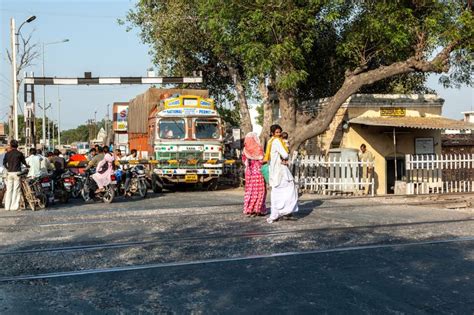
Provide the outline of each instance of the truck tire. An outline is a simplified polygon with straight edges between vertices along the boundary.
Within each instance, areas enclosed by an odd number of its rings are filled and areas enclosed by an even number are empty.
[[[163,190],[163,186],[159,179],[158,175],[154,174],[153,173],[151,182],[152,190],[155,193],[161,193]]]

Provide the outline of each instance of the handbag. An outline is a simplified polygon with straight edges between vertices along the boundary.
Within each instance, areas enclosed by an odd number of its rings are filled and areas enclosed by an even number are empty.
[[[262,164],[261,171],[261,172],[263,176],[266,183],[269,183],[269,167],[268,163],[263,165]]]

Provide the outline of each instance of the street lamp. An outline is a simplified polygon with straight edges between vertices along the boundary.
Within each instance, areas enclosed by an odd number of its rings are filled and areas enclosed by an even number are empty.
[[[46,100],[45,85],[43,85],[43,120],[42,124],[43,138],[43,145],[47,144],[46,143]],[[42,76],[45,77],[45,46],[62,43],[69,42],[69,39],[62,39],[64,40],[51,42],[46,43],[42,43]]]
[[[13,126],[15,139],[18,140],[19,138],[18,123],[18,104],[17,95],[18,91],[17,80],[17,66],[16,61],[17,37],[20,32],[21,28],[25,23],[29,23],[36,19],[36,16],[31,16],[21,24],[17,32],[16,31],[15,23],[15,19],[11,17],[11,39],[12,61],[12,77],[13,85],[12,83],[13,89],[13,108],[14,124]]]

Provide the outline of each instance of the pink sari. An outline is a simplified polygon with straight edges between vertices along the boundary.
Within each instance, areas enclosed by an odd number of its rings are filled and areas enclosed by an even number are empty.
[[[108,163],[108,167],[106,171],[100,175],[97,171],[96,173],[92,175],[92,177],[96,182],[99,188],[100,189],[109,184],[110,184],[111,180],[111,176],[113,173],[113,164],[114,158],[112,154],[107,153],[104,157],[98,164],[96,170],[101,170],[105,163]]]
[[[244,144],[245,146],[243,152],[242,159],[246,167],[245,174],[245,181],[244,214],[249,214],[262,215],[266,214],[265,200],[266,198],[266,188],[264,179],[261,171],[263,155],[263,151],[256,133],[250,133],[246,135]]]

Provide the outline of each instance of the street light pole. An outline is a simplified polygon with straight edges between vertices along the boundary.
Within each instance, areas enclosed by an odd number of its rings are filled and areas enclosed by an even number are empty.
[[[11,18],[11,39],[12,61],[12,70],[13,102],[13,110],[14,122],[13,126],[14,130],[14,139],[17,140],[19,139],[18,134],[19,136],[18,127],[18,115],[17,108],[18,110],[17,97],[17,76],[16,53],[16,37],[15,22],[14,18]]]
[[[15,140],[19,140],[19,136],[18,113],[18,101],[17,97],[18,91],[17,75],[16,52],[17,40],[16,36],[20,33],[21,28],[25,23],[29,23],[36,19],[36,16],[31,16],[22,23],[18,29],[18,32],[16,32],[15,19],[11,18],[10,28],[11,34],[10,33],[11,38],[12,68],[13,104],[13,108],[14,124],[13,122],[14,134]]]
[[[61,113],[60,101],[59,89],[59,85],[58,87],[58,106],[58,147],[61,146]]]

